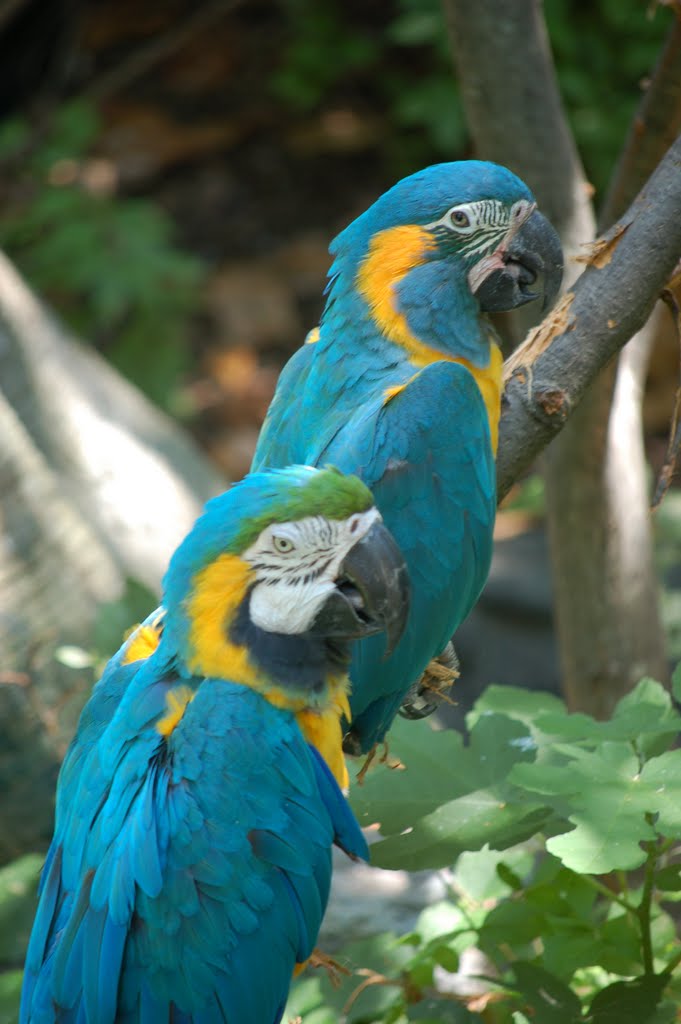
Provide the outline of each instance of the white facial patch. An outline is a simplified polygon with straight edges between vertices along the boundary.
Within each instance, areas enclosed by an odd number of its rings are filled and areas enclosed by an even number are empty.
[[[518,200],[506,214],[506,227],[493,244],[493,251],[488,251],[470,270],[468,276],[468,283],[471,291],[474,295],[477,290],[492,272],[497,269],[503,269],[505,265],[503,258],[510,243],[520,228],[536,209],[536,204],[525,200]],[[470,251],[483,251],[479,247]]]
[[[510,208],[497,199],[484,199],[451,207],[443,216],[425,227],[440,233],[454,235],[460,239],[458,250],[463,257],[478,259],[469,272],[469,285],[473,293],[493,270],[503,267],[503,253],[517,231],[536,208],[536,204],[524,199],[516,201]]]
[[[334,588],[342,562],[352,547],[367,534],[373,524],[382,519],[377,509],[373,507],[344,520],[330,520],[320,516],[308,517],[295,521],[267,526],[242,556],[255,571],[256,582],[251,594],[250,617],[254,624],[267,631],[288,634],[302,634],[310,628],[319,611]]]

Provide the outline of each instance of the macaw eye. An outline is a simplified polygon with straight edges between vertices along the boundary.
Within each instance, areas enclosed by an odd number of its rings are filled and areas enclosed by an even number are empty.
[[[350,534],[354,534],[359,526],[361,521],[361,516],[355,515],[350,518],[349,523],[349,530]]]
[[[470,218],[462,209],[452,209],[449,215],[452,226],[458,228],[466,228],[470,227]]]
[[[278,535],[273,535],[273,545],[275,550],[280,553],[290,553],[294,548],[294,544],[289,538]]]

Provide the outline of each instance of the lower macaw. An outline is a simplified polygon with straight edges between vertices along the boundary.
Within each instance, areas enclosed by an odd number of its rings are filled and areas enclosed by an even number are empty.
[[[477,599],[489,572],[496,507],[495,463],[502,388],[502,355],[486,313],[509,310],[543,295],[543,309],[556,295],[562,276],[562,254],[557,234],[541,214],[528,187],[506,168],[477,160],[433,165],[397,183],[333,241],[326,306],[319,324],[284,369],[260,435],[253,469],[297,463],[333,464],[360,477],[372,490],[385,522],[406,558],[412,585],[411,611],[403,637],[391,656],[385,659],[382,642],[370,637],[355,646],[351,671],[351,726],[345,742],[349,753],[368,751],[383,738],[403,700],[431,660],[440,654]]]
[[[389,646],[397,642],[407,614],[408,583],[403,561],[364,484],[333,469],[292,468],[252,475],[212,502],[173,556],[164,583],[163,631],[154,616],[130,637],[108,667],[85,708],[59,778],[54,836],[46,862],[26,961],[20,1024],[275,1024],[280,1021],[294,970],[311,956],[327,901],[334,842],[353,857],[367,858],[366,843],[338,785],[345,780],[339,719],[346,711],[351,639],[386,630]]]

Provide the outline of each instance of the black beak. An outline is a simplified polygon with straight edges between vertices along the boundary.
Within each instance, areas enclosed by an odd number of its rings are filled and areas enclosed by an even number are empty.
[[[482,311],[487,313],[508,311],[538,298],[542,298],[542,313],[553,305],[562,281],[563,269],[563,255],[559,236],[551,224],[540,212],[535,210],[514,236],[502,256],[505,266],[490,273],[475,292]]]
[[[318,614],[312,632],[327,637],[350,640],[386,631],[386,656],[392,653],[403,632],[408,615],[410,590],[407,569],[401,553],[391,534],[382,523],[376,521],[369,531],[349,552],[341,566],[334,590]]]

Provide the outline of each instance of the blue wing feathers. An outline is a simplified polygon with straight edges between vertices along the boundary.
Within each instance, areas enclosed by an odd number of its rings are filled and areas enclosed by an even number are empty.
[[[252,690],[221,681],[203,680],[173,733],[164,741],[155,730],[155,719],[164,712],[168,680],[155,679],[151,658],[127,684],[110,723],[98,731],[97,748],[85,757],[70,756],[67,781],[78,788],[77,818],[62,795],[61,821],[45,869],[38,912],[28,954],[22,1022],[82,1020],[84,1024],[107,1024],[114,1021],[277,1022],[295,963],[306,960],[316,939],[328,895],[331,874],[330,847],[334,839],[362,855],[365,843],[332,776],[303,738],[292,715],[274,708]],[[196,762],[192,756],[196,736],[209,728],[212,738]],[[130,717],[136,724],[126,730],[126,717],[134,708],[137,688],[145,710]],[[86,781],[73,775],[73,765],[86,763],[93,767]],[[93,736],[93,715],[88,716],[85,732]]]
[[[316,749],[310,746],[317,783],[325,805],[329,812],[334,830],[334,842],[350,856],[368,861],[369,853],[366,841],[354,815],[339,788],[328,766]]]

